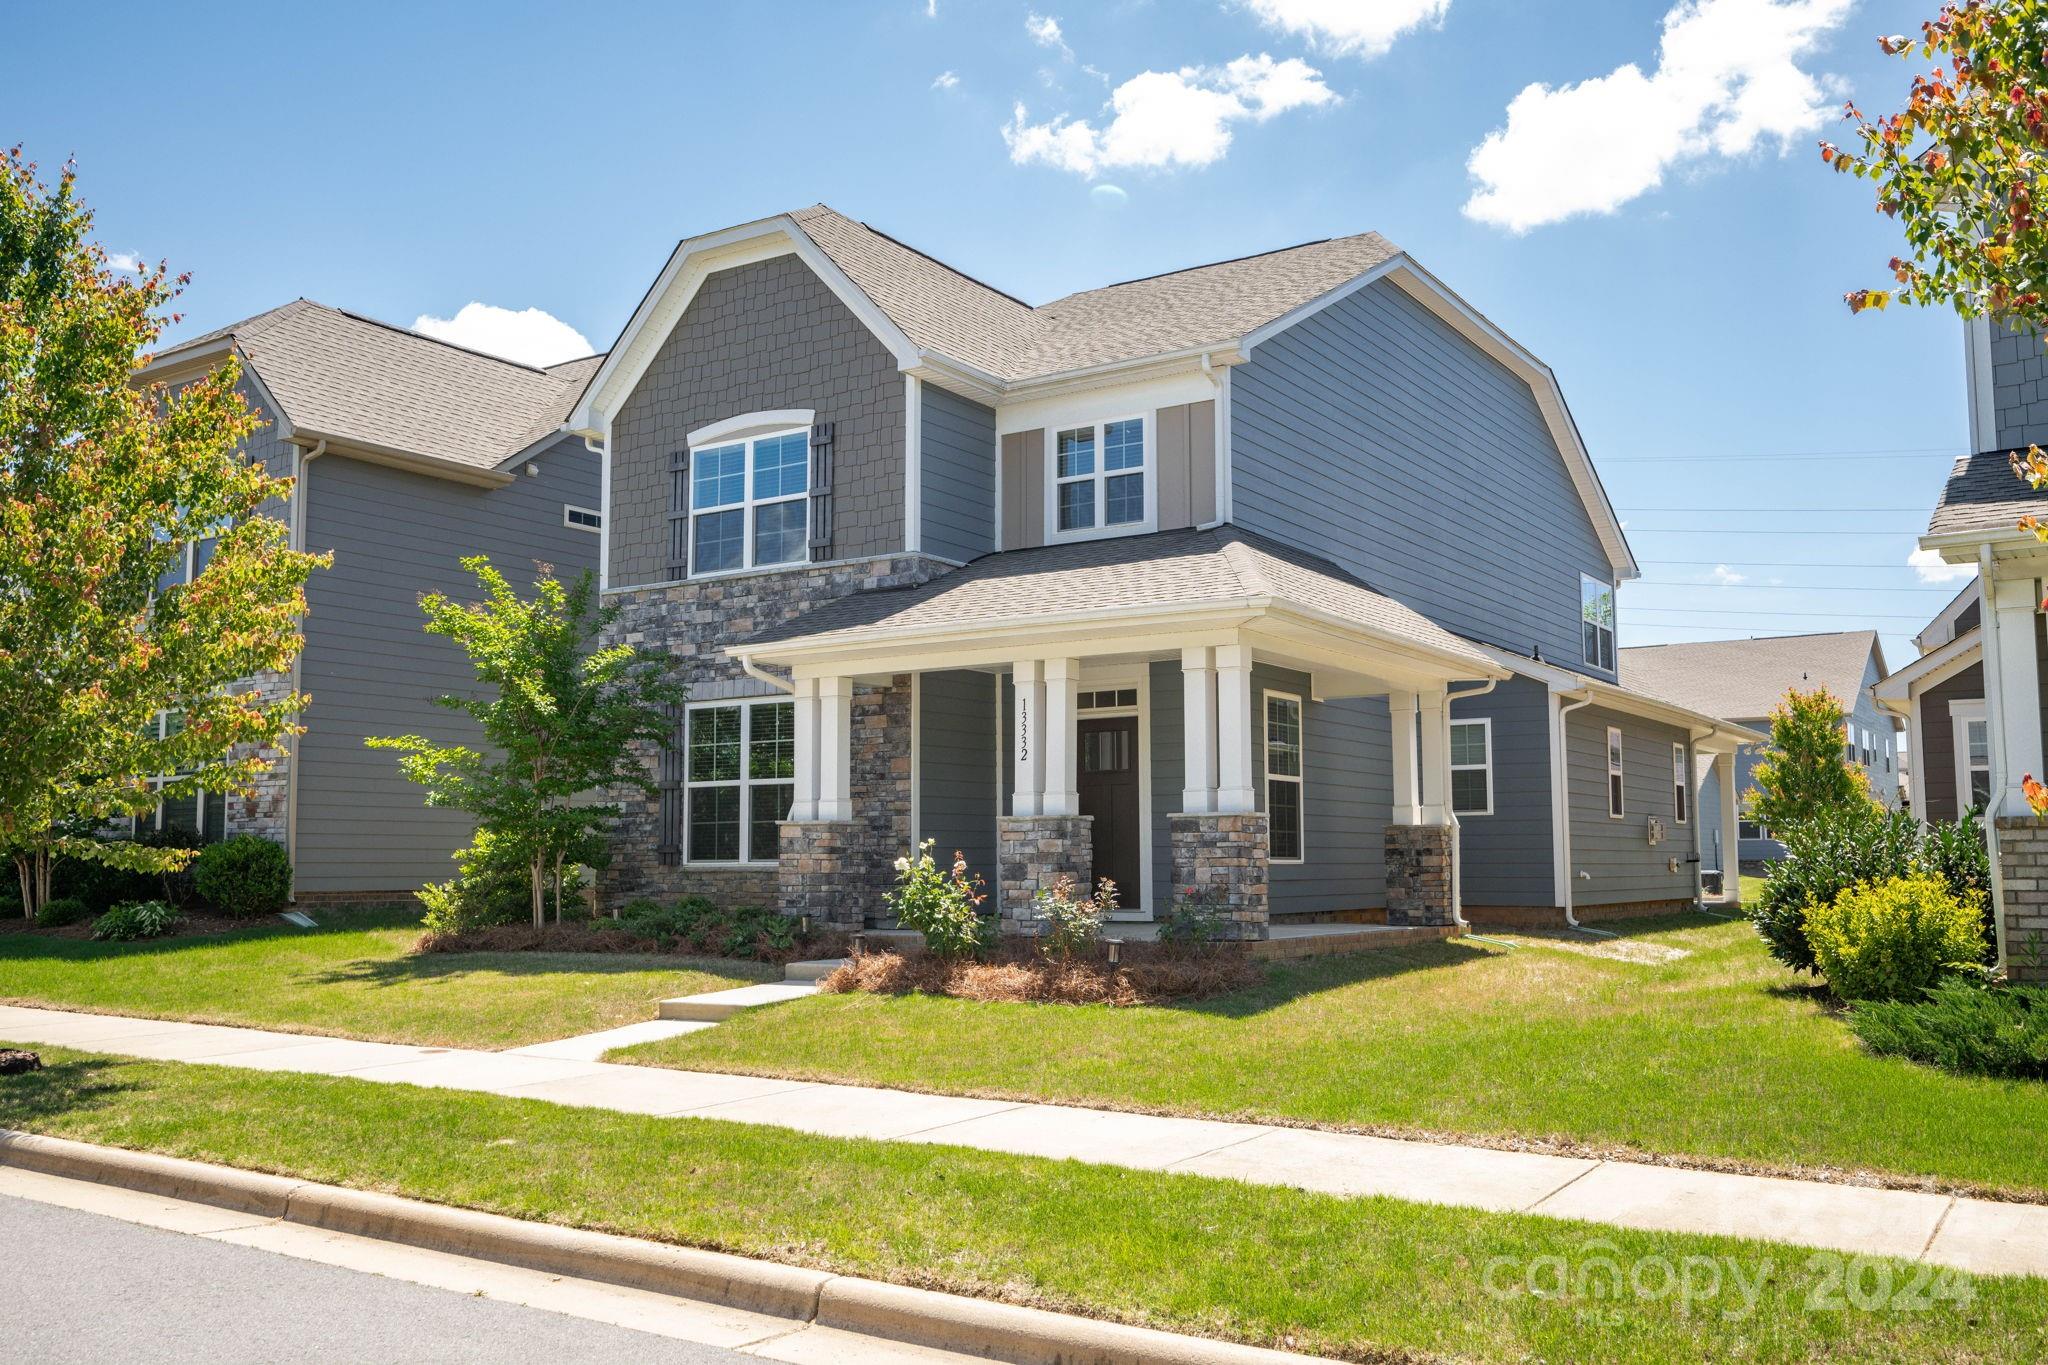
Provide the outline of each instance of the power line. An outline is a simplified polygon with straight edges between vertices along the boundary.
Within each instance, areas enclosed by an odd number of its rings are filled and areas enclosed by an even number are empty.
[[[1699,582],[1695,581],[1639,579],[1632,582],[1648,586],[1668,586],[1694,588],[1756,590],[1910,593],[1931,593],[1953,595],[1952,589],[1941,587],[1893,587],[1862,585],[1822,584]]]
[[[1954,447],[1923,447],[1860,451],[1851,450],[1770,452],[1727,454],[1608,457],[1596,460],[1597,464],[1755,461],[1760,460],[1854,460],[1907,458],[1940,455],[1953,460],[1958,454]]]
[[[1664,514],[1697,512],[1757,514],[1765,513],[1809,515],[1819,513],[1867,514],[1876,513],[1915,513],[1924,514],[1931,509],[1924,506],[1876,507],[1692,507],[1676,506],[1672,507],[1632,507],[1619,509],[1624,516],[1642,513]]]
[[[1726,558],[1695,561],[1669,559],[1657,557],[1652,560],[1654,564],[1692,567],[1797,568],[1884,569],[1910,569],[1915,567],[1903,561],[1871,563],[1832,561],[1754,561]]]
[[[1723,536],[1918,536],[1919,529],[1914,527],[1853,529],[1833,528],[1789,528],[1657,527],[1625,526],[1624,531],[1631,536],[1642,534],[1697,534]]]
[[[1752,618],[1762,616],[1797,616],[1839,620],[1849,616],[1858,619],[1889,619],[1923,623],[1927,618],[1919,614],[1828,611],[1807,611],[1788,609],[1723,609],[1647,606],[1641,610],[1689,615],[1731,616]]]

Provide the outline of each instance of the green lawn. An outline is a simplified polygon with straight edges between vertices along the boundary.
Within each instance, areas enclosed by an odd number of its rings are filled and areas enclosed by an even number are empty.
[[[779,973],[745,964],[658,957],[528,953],[412,955],[409,950],[420,934],[417,910],[316,911],[321,927],[309,930],[273,923],[224,935],[132,943],[105,943],[20,934],[0,935],[0,1002],[238,1025],[436,1046],[513,1047],[651,1019],[659,999],[779,977]]]
[[[1756,904],[1761,898],[1766,879],[1760,875],[1740,875],[1740,890],[1742,902],[1745,906]]]
[[[1691,915],[1637,924],[1608,944],[1495,934],[1520,946],[1467,941],[1274,966],[1264,987],[1184,1008],[1130,1008],[978,1003],[923,996],[827,995],[743,1015],[719,1027],[612,1055],[643,1063],[1227,1117],[1494,1138],[1530,1138],[1780,1170],[1847,1167],[1994,1191],[2048,1194],[2048,1085],[1957,1077],[1866,1053],[1815,991],[1769,961],[1749,924]],[[1651,957],[1682,951],[1670,961],[1620,960],[1596,952]]]
[[[459,1205],[1361,1360],[1413,1359],[1415,1353],[1496,1360],[2027,1361],[2048,1353],[2048,1281],[1951,1277],[1944,1287],[1972,1296],[1923,1308],[1815,1307],[1822,1266],[1808,1250],[1725,1239],[1647,1233],[1371,1198],[1346,1199],[1200,1177],[1141,1172],[924,1145],[824,1138],[709,1120],[660,1119],[477,1094],[99,1056],[45,1047],[46,1071],[0,1081],[0,1126],[160,1152]],[[1526,1292],[1549,1287],[1543,1256],[1573,1268],[1611,1264],[1649,1288],[1641,1295],[1564,1294]],[[1915,1271],[1877,1261],[1847,1283],[1903,1290]],[[1689,1305],[1661,1287],[1686,1266],[1704,1294]],[[1736,1276],[1761,1287],[1753,1311],[1745,1311]],[[1710,1257],[1719,1292],[1704,1296],[1706,1260]]]

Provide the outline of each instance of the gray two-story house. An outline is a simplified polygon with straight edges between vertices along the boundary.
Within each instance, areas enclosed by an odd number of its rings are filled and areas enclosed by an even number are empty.
[[[474,687],[473,671],[455,644],[424,633],[418,598],[429,590],[467,598],[477,591],[460,558],[482,552],[517,580],[544,562],[566,577],[596,567],[600,532],[599,456],[560,427],[600,356],[542,369],[486,355],[350,313],[300,299],[158,352],[137,379],[176,385],[238,356],[243,396],[265,424],[246,444],[247,456],[296,481],[285,516],[294,548],[333,552],[333,567],[314,573],[306,591],[305,646],[291,674],[250,679],[246,685],[309,696],[301,733],[266,754],[272,766],[247,796],[209,795],[141,817],[143,825],[184,825],[207,839],[248,831],[283,843],[291,854],[297,900],[389,900],[454,874],[451,854],[470,838],[471,824],[461,812],[427,808],[390,753],[366,749],[365,736],[417,733],[445,742],[476,742],[475,726],[432,698]],[[204,571],[206,544],[187,546],[182,575]]]
[[[605,883],[606,896],[694,892],[857,925],[878,915],[894,860],[926,840],[985,874],[1007,922],[1023,922],[1033,893],[1060,873],[1115,880],[1124,915],[1152,919],[1196,888],[1256,939],[1283,921],[1351,918],[1451,928],[1463,917],[1558,921],[1689,905],[1700,889],[1693,763],[1758,735],[1624,685],[1615,638],[1614,587],[1637,567],[1550,369],[1377,234],[1328,240],[1027,304],[822,205],[692,238],[677,246],[567,422],[603,450],[603,583],[626,639],[674,652],[694,692],[669,753],[648,755],[661,795],[632,807]]]

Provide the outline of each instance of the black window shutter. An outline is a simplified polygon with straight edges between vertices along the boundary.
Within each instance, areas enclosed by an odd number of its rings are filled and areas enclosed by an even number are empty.
[[[661,866],[677,866],[681,860],[684,836],[685,790],[683,781],[686,757],[686,713],[681,706],[670,706],[671,731],[669,741],[662,749],[659,760],[659,821],[657,859]]]
[[[671,493],[668,516],[669,538],[669,559],[667,576],[671,581],[687,578],[690,548],[689,487],[690,451],[684,448],[671,452]]]
[[[810,440],[809,546],[811,561],[818,562],[832,558],[833,532],[832,465],[833,423],[823,422],[812,425]]]

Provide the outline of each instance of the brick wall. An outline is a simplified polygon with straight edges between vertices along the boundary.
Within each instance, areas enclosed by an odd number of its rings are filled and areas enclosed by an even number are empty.
[[[1171,898],[1176,904],[1185,890],[1216,896],[1230,923],[1229,936],[1245,940],[1266,940],[1270,931],[1270,821],[1265,813],[1202,814],[1176,813],[1169,817],[1174,877]]]
[[[267,761],[270,767],[253,778],[249,793],[228,795],[225,800],[227,834],[254,834],[281,844],[287,843],[289,806],[290,762],[289,739],[282,739],[271,744],[235,746],[231,756],[238,759],[254,755]],[[287,674],[265,672],[238,686],[238,690],[256,692],[266,704],[290,694],[291,680]]]
[[[2003,817],[1997,823],[2008,971],[2013,979],[2021,981],[2048,981],[2048,823],[2038,819]]]

